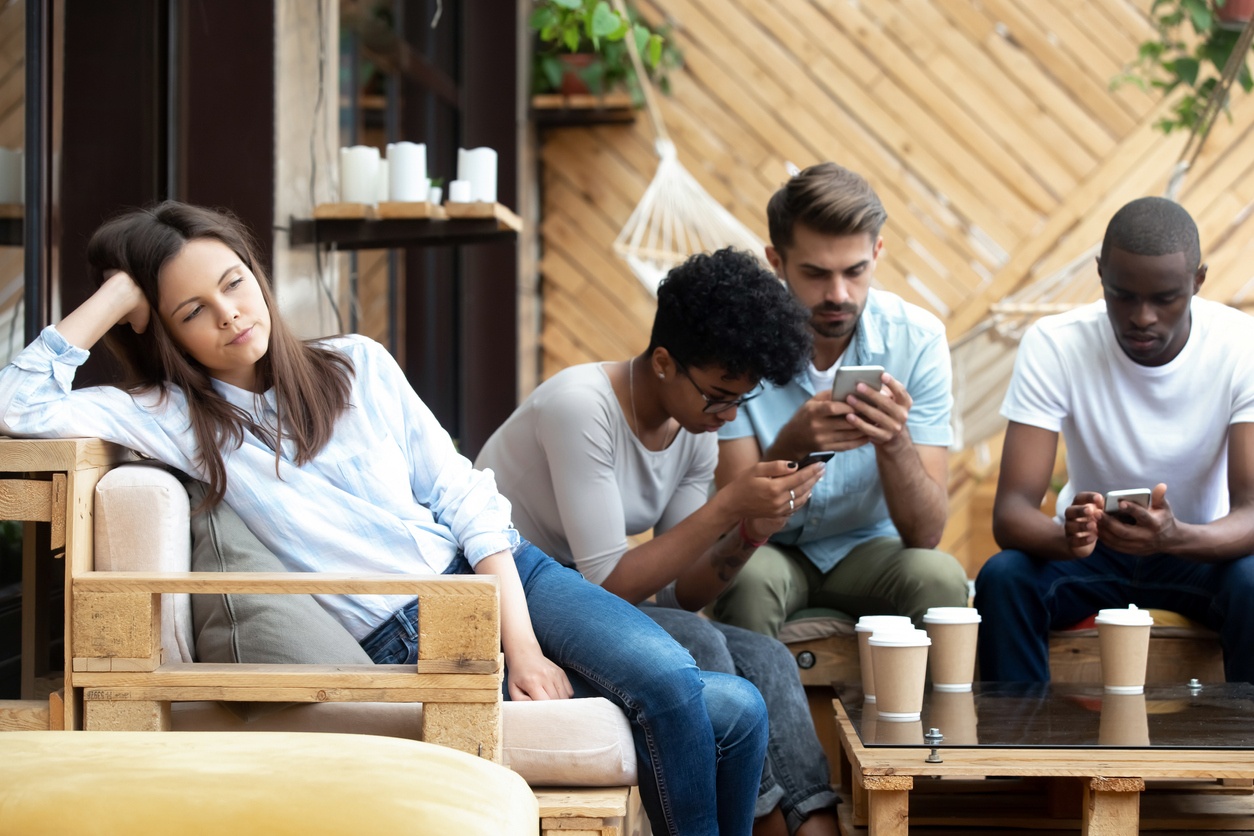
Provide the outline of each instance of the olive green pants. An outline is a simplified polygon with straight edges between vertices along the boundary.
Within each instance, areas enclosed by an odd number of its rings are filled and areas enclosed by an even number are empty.
[[[918,625],[929,606],[967,606],[968,586],[965,571],[955,558],[938,550],[906,548],[899,538],[876,538],[856,546],[829,573],[823,574],[798,548],[771,544],[759,547],[728,589],[707,610],[718,621],[777,637],[782,624],[797,610],[816,607],[837,609],[855,618],[873,614],[898,614],[908,616]]]

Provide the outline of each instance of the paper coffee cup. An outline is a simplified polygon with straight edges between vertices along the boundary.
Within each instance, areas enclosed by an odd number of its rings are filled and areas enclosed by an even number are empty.
[[[958,692],[971,691],[975,664],[979,624],[982,618],[976,609],[968,607],[932,607],[923,616],[924,628],[933,642],[929,655],[929,665],[934,692]]]
[[[858,644],[862,687],[866,703],[876,703],[873,663],[868,644],[869,637],[877,628],[886,631],[895,628],[906,630],[914,629],[911,620],[905,616],[883,615],[861,616],[855,627]]]
[[[1146,746],[1150,745],[1146,699],[1144,694],[1105,693],[1102,698],[1099,726],[1099,744],[1121,746]]]
[[[977,716],[973,692],[969,690],[961,692],[940,692],[933,690],[929,703],[929,716],[928,725],[938,729],[944,737],[944,742],[961,745],[974,745],[978,743]],[[931,652],[935,652],[936,646],[934,642]]]
[[[1153,622],[1152,616],[1146,611],[1138,609],[1133,605],[1125,609],[1101,609],[1095,620],[1097,627],[1104,689],[1108,692],[1118,694],[1142,694],[1144,689],[1150,633]]]
[[[920,720],[923,699],[929,647],[932,643],[925,631],[914,629],[908,631],[891,629],[887,632],[874,631],[868,641],[872,656],[876,687],[876,704],[879,723]]]
[[[919,720],[900,722],[881,722],[876,726],[875,735],[873,742],[879,744],[914,745],[919,746],[924,745],[922,722]]]

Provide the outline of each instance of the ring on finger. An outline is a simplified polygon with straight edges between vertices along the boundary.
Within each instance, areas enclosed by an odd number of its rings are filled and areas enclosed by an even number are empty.
[[[795,500],[790,498],[789,503],[790,512],[795,510]]]

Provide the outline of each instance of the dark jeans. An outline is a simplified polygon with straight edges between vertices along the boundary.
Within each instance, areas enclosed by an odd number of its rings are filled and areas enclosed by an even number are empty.
[[[766,759],[754,815],[761,817],[779,805],[791,834],[816,810],[834,807],[838,800],[830,783],[830,768],[816,733],[805,692],[790,650],[776,639],[752,631],[716,622],[688,611],[646,603],[638,606],[692,654],[700,670],[742,675],[757,687],[765,700],[770,726]]]
[[[1136,606],[1174,611],[1219,632],[1224,655],[1227,681],[1254,683],[1254,555],[1210,565],[1161,554],[1141,557],[1119,553],[1100,543],[1088,558],[1065,561],[1040,561],[1020,551],[1004,551],[989,559],[976,578],[975,605],[982,615],[979,636],[980,677],[988,681],[1049,682],[1048,631],[1072,626],[1103,608]]]

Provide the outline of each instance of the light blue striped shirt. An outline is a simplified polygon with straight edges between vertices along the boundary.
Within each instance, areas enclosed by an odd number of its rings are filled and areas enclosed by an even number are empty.
[[[891,293],[872,288],[850,347],[846,349],[841,365],[879,365],[904,384],[913,401],[906,424],[915,445],[944,446],[951,444],[952,374],[944,326],[935,316]],[[823,572],[827,572],[857,545],[875,538],[899,536],[887,510],[873,444],[837,454],[828,463],[809,500],[771,540],[775,543],[796,546]],[[765,451],[804,402],[815,395],[808,369],[780,388],[766,382],[764,394],[740,407],[736,418],[718,430],[720,441],[753,436]]]
[[[519,538],[510,523],[511,505],[497,492],[492,472],[475,470],[410,386],[399,366],[381,345],[359,335],[327,339],[323,344],[347,354],[355,368],[349,407],[339,420],[332,438],[313,460],[299,468],[292,462],[290,443],[285,443],[277,477],[274,451],[248,432],[241,447],[224,455],[228,481],[225,499],[261,541],[292,571],[439,574],[461,549],[471,564],[515,545]],[[164,398],[154,393],[133,395],[110,385],[70,391],[76,370],[89,357],[50,326],[0,373],[0,432],[31,437],[98,437],[121,444],[203,480],[183,391],[171,388]],[[405,596],[320,596],[321,603],[359,640],[410,599]],[[274,423],[274,391],[258,395],[215,380],[216,391],[262,424]]]

